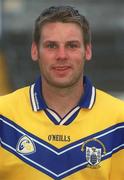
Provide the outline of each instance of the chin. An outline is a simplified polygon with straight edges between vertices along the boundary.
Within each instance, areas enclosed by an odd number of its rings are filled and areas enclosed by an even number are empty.
[[[61,81],[55,81],[51,84],[54,86],[58,88],[68,88],[74,85],[75,83],[72,81],[63,81],[59,80]]]

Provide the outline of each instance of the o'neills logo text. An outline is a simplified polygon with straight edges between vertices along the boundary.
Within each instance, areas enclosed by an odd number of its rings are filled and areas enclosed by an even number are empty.
[[[70,136],[62,135],[49,135],[48,138],[49,141],[57,141],[70,142]]]

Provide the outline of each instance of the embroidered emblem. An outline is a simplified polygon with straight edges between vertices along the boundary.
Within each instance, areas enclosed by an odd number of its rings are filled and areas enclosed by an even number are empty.
[[[82,146],[81,151],[84,152],[85,152],[85,156],[86,160],[88,163],[88,167],[93,168],[98,168],[100,167],[99,163],[100,164],[102,156],[105,154],[106,154],[106,149],[104,145],[100,140],[94,138],[89,140],[88,140],[85,142],[84,143]]]
[[[29,154],[36,152],[36,148],[34,142],[27,136],[25,135],[21,137],[18,142],[17,145],[16,149],[17,151],[18,152],[22,154],[28,155]]]

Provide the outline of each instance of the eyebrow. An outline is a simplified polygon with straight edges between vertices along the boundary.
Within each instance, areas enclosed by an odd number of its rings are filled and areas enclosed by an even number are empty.
[[[71,43],[69,42],[74,43],[79,43],[81,41],[77,40],[71,40],[69,41],[66,42],[69,43],[67,42]]]
[[[54,43],[58,43],[60,41],[50,40],[46,40],[42,42],[45,43],[52,43],[50,42]],[[77,40],[70,40],[65,42],[66,43],[71,43],[69,42],[74,43],[79,43],[81,41]]]

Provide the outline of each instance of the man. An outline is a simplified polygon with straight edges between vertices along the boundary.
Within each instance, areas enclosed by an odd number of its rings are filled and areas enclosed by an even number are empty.
[[[35,22],[34,36],[31,51],[33,61],[38,61],[41,73],[41,77],[32,85],[16,91],[11,94],[0,98],[0,137],[1,141],[0,156],[0,180],[24,180],[28,179],[32,180],[36,179],[49,180],[53,179],[58,180],[62,179],[67,180],[124,180],[124,169],[123,165],[124,159],[124,103],[117,99],[95,88],[84,74],[84,67],[85,61],[89,61],[92,57],[91,36],[89,25],[85,17],[80,14],[77,10],[69,6],[62,6],[58,7],[50,7],[42,12]]]

